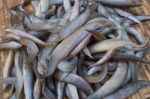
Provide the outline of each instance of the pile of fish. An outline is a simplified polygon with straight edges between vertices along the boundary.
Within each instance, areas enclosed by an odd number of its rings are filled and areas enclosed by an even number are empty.
[[[10,8],[10,18],[11,28],[4,30],[5,34],[0,39],[0,50],[10,50],[3,69],[3,76],[0,80],[0,83],[3,84],[3,89],[1,92],[5,98],[14,99],[123,99],[129,97],[140,89],[146,86],[150,86],[150,81],[140,80],[134,80],[140,67],[140,63],[150,64],[150,62],[143,59],[149,47],[149,39],[148,37],[144,39],[142,35],[132,26],[135,24],[139,25],[144,34],[144,29],[141,22],[143,21],[150,20],[150,15],[135,15],[131,13],[129,8],[138,7],[143,4],[138,0],[22,0],[19,5]],[[26,8],[30,5],[30,9]]]

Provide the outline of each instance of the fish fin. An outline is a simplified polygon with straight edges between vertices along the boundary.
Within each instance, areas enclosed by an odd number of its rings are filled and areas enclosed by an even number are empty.
[[[88,48],[86,47],[82,50],[84,54],[93,59],[93,57]]]

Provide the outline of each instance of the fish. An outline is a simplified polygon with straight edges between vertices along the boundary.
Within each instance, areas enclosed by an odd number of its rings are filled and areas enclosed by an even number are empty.
[[[86,98],[89,99],[97,99],[102,98],[115,91],[120,87],[121,87],[121,86],[124,81],[127,74],[127,64],[123,62],[119,62],[118,65],[117,69],[112,77],[101,87],[92,94]]]
[[[98,13],[102,16],[106,18],[110,18],[110,14],[107,10],[103,5],[99,4],[98,9]]]
[[[117,14],[113,8],[112,7],[104,6],[106,9],[110,14],[119,18],[117,15]]]
[[[9,98],[12,99],[16,99],[15,94],[14,92]]]
[[[142,38],[143,38],[142,35],[133,28],[132,27],[128,27],[130,28],[127,28],[127,32],[135,37],[138,42],[138,43],[142,44],[144,42]]]
[[[71,4],[70,0],[63,0],[63,5],[66,12],[71,9]]]
[[[48,24],[48,20],[41,19],[36,16],[32,14],[27,15],[29,16],[25,16],[23,22],[24,20],[24,25],[30,23],[39,24],[37,23],[42,24]]]
[[[7,34],[5,35],[4,35],[2,39],[3,41],[8,40],[16,40],[20,41],[21,37],[14,34]]]
[[[42,85],[39,78],[37,78],[35,82],[34,87],[33,95],[34,99],[40,99],[41,95]]]
[[[13,61],[15,53],[13,50],[10,50],[8,53],[8,54],[5,65],[4,64],[3,71],[3,78],[6,78],[10,76],[10,72],[13,66],[13,62],[15,61]],[[8,86],[6,85],[4,85],[3,88],[4,89]]]
[[[75,86],[71,84],[67,84],[66,87],[66,92],[69,99],[79,99],[78,91],[77,90],[76,86]],[[72,92],[73,92],[73,93],[72,94]]]
[[[124,87],[117,91],[113,93],[112,94],[105,97],[103,98],[106,99],[123,99],[127,98],[139,90],[146,86],[150,86],[150,82],[149,81],[141,80],[136,80],[138,81],[133,81],[130,83],[124,86]]]
[[[22,31],[14,29],[6,29],[5,32],[11,33],[19,36],[28,38],[32,40],[38,44],[42,46],[46,46],[47,44],[43,41],[35,37],[30,34],[29,34],[24,31]]]
[[[39,32],[35,31],[29,31],[28,33],[42,40],[47,38],[49,34],[48,32],[44,33],[46,32],[42,32],[38,31]]]
[[[109,73],[110,72],[114,72],[117,68],[117,64],[119,63],[115,62],[108,62],[107,64]]]
[[[137,17],[135,17],[130,13],[128,13],[128,12],[118,8],[115,8],[115,10],[119,15],[124,17],[127,18],[128,18],[133,21],[139,24],[142,30],[143,32],[144,30],[144,29],[140,21],[135,18]]]
[[[135,2],[136,0],[135,1],[123,0],[112,0],[114,1],[110,0],[96,0],[99,2],[105,5],[115,7],[135,7],[143,5],[140,3]]]
[[[84,79],[77,75],[73,73],[66,73],[61,71],[57,71],[59,72],[56,72],[55,77],[57,80],[71,84],[72,84],[78,87],[79,88],[80,88],[88,95],[92,94],[93,93],[93,89],[91,87]]]
[[[135,16],[136,19],[140,21],[143,21],[150,20],[150,16],[148,15],[139,15]],[[127,27],[128,26],[135,24],[135,22],[132,22],[134,21],[127,19],[129,20],[126,19],[124,23]]]
[[[78,70],[80,71],[79,74],[89,83],[99,83],[100,82],[106,77],[108,69],[106,65],[102,66],[98,69],[92,71],[90,70],[86,73],[88,74],[84,74],[82,71]],[[94,75],[95,73],[99,72],[98,74]],[[81,70],[83,70],[82,68]]]
[[[53,44],[53,46],[49,48],[50,47],[43,48],[39,53],[38,62],[37,66],[37,70],[39,74],[44,75],[47,71],[46,70],[48,66],[49,62],[50,59],[48,59],[52,56],[48,56],[52,54],[52,52],[56,46],[59,41],[59,35],[54,33],[53,35],[53,33],[51,34],[50,35],[47,40],[46,42],[54,43]]]
[[[77,59],[73,59],[70,61],[64,60],[59,63],[57,68],[62,71],[67,72],[72,72],[76,67]]]
[[[24,89],[25,98],[28,99],[32,99],[33,97],[33,73],[32,69],[28,63],[27,65],[27,58],[26,60],[27,57],[25,52],[23,52],[23,75]]]
[[[98,67],[94,66],[96,67],[92,67],[88,70],[87,75],[90,76],[96,74],[98,72],[102,72],[102,75],[101,73],[102,77],[101,77],[103,80],[106,75],[107,71],[107,66],[105,65],[106,66],[100,65],[96,66]]]
[[[104,56],[91,66],[89,67],[94,67],[98,65],[104,64],[105,63],[112,57],[115,50],[109,50],[111,51],[107,51],[104,55]]]
[[[44,13],[45,15],[46,20],[48,18],[52,15],[55,14],[56,9],[56,5],[53,5],[49,8],[51,9],[48,9],[48,11]]]
[[[74,6],[72,8],[72,12],[70,17],[70,21],[74,20],[75,18],[79,16],[80,12],[80,0],[75,0]]]
[[[56,88],[56,84],[54,78],[52,77],[48,77],[47,81],[45,81],[45,83],[48,89],[50,89],[52,93],[56,96],[57,92]]]
[[[83,91],[79,89],[78,91],[79,95],[82,99],[85,99],[87,96]]]
[[[35,16],[39,17],[37,18],[41,18],[45,17],[46,14],[43,13],[49,10],[48,9],[50,5],[50,1],[48,0],[40,0],[38,7],[36,10]]]
[[[86,46],[88,46],[86,45],[90,42],[91,36],[91,34],[87,34],[89,35],[85,38],[84,37],[84,41],[83,39],[79,45],[78,43],[78,46],[72,51],[68,57],[72,57],[76,55],[78,53]]]
[[[65,13],[63,6],[62,5],[58,7],[56,13],[57,17],[62,18]]]
[[[121,54],[122,53],[118,53],[120,54],[114,53],[114,56],[112,56],[112,60],[116,60],[117,59],[121,61],[121,60],[124,61],[122,60],[126,61],[124,60],[129,61],[133,61],[145,63],[149,64],[150,62],[147,61],[133,55]]]
[[[38,54],[39,50],[38,46],[31,40],[26,38],[21,38],[21,43],[27,47],[27,55],[28,53],[27,60],[28,64],[29,64],[35,59]]]
[[[15,60],[14,64],[15,62],[16,74],[16,85],[15,83],[16,89],[16,98],[18,98],[18,99],[22,97],[22,94],[21,94],[23,90],[24,83],[23,74],[23,60],[22,51],[17,51],[15,54]]]
[[[104,36],[101,32],[96,31],[88,30],[87,29],[88,32],[92,34],[92,35],[96,40],[101,41],[106,40],[105,34]]]
[[[132,79],[132,75],[131,66],[128,66],[128,72],[125,80],[123,84],[124,85],[125,85],[131,81]],[[137,64],[133,65],[136,66],[137,66]]]
[[[116,49],[117,48],[122,47],[128,45],[132,45],[130,41],[122,39],[107,39],[109,40],[104,40],[95,44],[94,44],[89,47],[91,53],[94,54],[95,53],[107,51]]]
[[[84,54],[91,58],[93,58],[93,57],[90,52],[88,48],[87,47],[87,46],[82,50]]]
[[[62,99],[64,95],[65,82],[58,81],[57,84],[57,95],[58,99]]]
[[[48,70],[46,76],[51,75],[52,75],[55,70],[56,70],[57,66],[61,60],[65,59],[76,46],[88,35],[88,32],[84,31],[86,28],[91,29],[91,30],[96,28],[100,28],[101,27],[106,26],[107,22],[105,23],[98,22],[96,23],[90,23],[86,25],[83,26],[72,34],[65,39],[60,43],[59,44],[54,50],[51,57],[51,62],[48,67]],[[65,45],[67,45],[65,49],[64,48]],[[58,54],[60,51],[61,49],[61,53],[59,54]],[[63,49],[65,50],[62,50]]]
[[[42,93],[45,98],[47,99],[51,98],[49,99],[55,99],[55,95],[47,88],[48,87],[44,85],[46,84],[42,83]]]
[[[59,25],[65,26],[69,24],[70,20],[71,13],[71,9],[67,11],[63,16],[59,22]],[[60,32],[60,31],[59,30],[59,32]]]
[[[0,92],[0,94],[3,94],[4,98],[17,99],[57,99],[64,99],[68,98],[75,99],[119,99],[127,98],[142,88],[150,85],[150,81],[142,80],[134,80],[142,63],[146,64],[150,64],[148,60],[144,59],[149,48],[149,37],[145,37],[133,27],[134,23],[139,25],[144,33],[142,22],[150,19],[150,15],[136,15],[125,8],[139,7],[143,4],[138,0],[35,0],[22,0],[15,6],[10,8],[10,20],[8,20],[11,25],[9,28],[4,30],[5,34],[0,37],[0,50],[2,50],[1,57],[3,62],[5,59],[3,50],[9,51],[4,65],[3,78],[0,78],[0,84],[5,86]]]
[[[0,78],[0,83],[3,84],[7,84],[11,85],[15,83],[16,79],[15,77],[8,77],[6,78]]]
[[[115,30],[115,28],[111,26],[112,27],[107,27],[103,29],[97,30],[100,32],[105,35],[108,34],[109,34]]]
[[[16,50],[21,48],[22,46],[23,45],[14,41],[9,41],[11,42],[8,42],[0,44],[0,49],[2,50],[3,49]]]
[[[20,26],[18,25],[22,25],[22,21],[24,16],[25,16],[25,10],[23,9],[23,5],[17,5],[15,6],[10,8],[9,10],[11,15],[10,19],[10,23],[12,27],[16,28]]]
[[[27,23],[26,26],[27,28],[33,31],[51,31],[56,29],[57,28],[62,28],[62,26],[55,24],[51,23],[53,24],[48,23],[50,24],[44,24],[40,23],[42,24],[37,23],[39,24],[31,23]]]
[[[63,4],[63,1],[65,0],[50,0],[50,4],[54,5],[55,4]],[[70,0],[72,2],[75,0]]]
[[[88,8],[87,10],[73,20],[67,25],[63,28],[61,29],[59,33],[60,33],[60,37],[63,39],[70,35],[72,33],[76,31],[76,29],[78,29],[80,27],[86,22],[90,15],[90,11]]]
[[[127,18],[128,18],[133,21],[139,24],[141,24],[141,22],[140,21],[135,18],[137,17],[135,17],[131,14],[126,11],[123,10],[118,8],[115,8],[115,10],[119,15],[124,17]]]

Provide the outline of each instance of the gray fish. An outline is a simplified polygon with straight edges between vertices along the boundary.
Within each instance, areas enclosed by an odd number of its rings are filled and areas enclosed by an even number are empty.
[[[26,99],[33,99],[33,73],[32,69],[28,63],[27,65],[27,59],[25,58],[27,58],[24,52],[23,54],[23,60],[24,58],[23,65],[23,74],[24,88],[24,92]]]
[[[67,73],[59,71],[55,74],[55,78],[60,81],[72,84],[80,88],[88,95],[92,94],[93,93],[93,89],[91,87],[84,79],[77,75],[73,73]]]
[[[13,64],[14,60],[13,62],[14,57],[14,53],[15,55],[14,51],[10,50],[7,57],[6,62],[3,68],[3,78],[6,78],[10,76],[10,72],[13,66]],[[3,88],[5,89],[7,86],[8,85],[4,85]]]
[[[114,1],[110,0],[96,0],[99,2],[105,5],[111,6],[114,7],[134,7],[143,5],[140,3],[135,2],[136,0],[135,1],[125,0],[112,0]]]
[[[136,80],[138,81],[134,81],[126,85],[122,88],[114,93],[103,98],[104,99],[126,99],[127,98],[142,88],[146,86],[150,86],[150,82],[149,81],[141,80]]]
[[[127,72],[127,65],[128,64],[119,62],[118,65],[117,70],[116,70],[114,75],[101,87],[92,94],[86,98],[89,99],[98,99],[102,98],[107,95],[115,91],[121,86],[125,79]]]

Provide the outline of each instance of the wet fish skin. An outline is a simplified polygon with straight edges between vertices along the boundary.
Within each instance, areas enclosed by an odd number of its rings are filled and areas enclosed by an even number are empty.
[[[67,72],[72,72],[76,67],[77,59],[74,58],[74,59],[67,61],[68,60],[64,60],[59,63],[57,68],[62,71]]]
[[[23,89],[24,84],[23,73],[23,60],[22,51],[17,51],[15,54],[15,60],[14,64],[15,62],[16,74],[16,81],[15,85],[16,89],[16,98],[18,99],[22,97],[22,94],[21,93]]]
[[[32,61],[33,63],[33,61],[36,57],[38,55],[39,49],[37,45],[31,40],[26,38],[21,38],[21,41],[20,42],[27,47],[27,55],[28,53],[27,60],[27,61],[29,65]]]
[[[50,99],[48,98],[53,99],[55,99],[55,97],[53,93],[52,94],[51,90],[48,89],[46,85],[45,87],[45,83],[42,87],[42,93],[46,99]]]
[[[57,84],[57,95],[58,99],[62,99],[64,95],[64,93],[65,83],[63,82],[58,81]]]
[[[49,61],[51,61],[48,67],[48,70],[46,76],[51,75],[52,75],[60,61],[66,58],[67,58],[67,57],[74,48],[86,37],[89,33],[85,31],[83,31],[87,28],[92,30],[93,29],[100,28],[107,25],[109,23],[105,22],[98,22],[92,23],[93,22],[89,23],[83,26],[69,36],[60,43],[59,44],[54,50],[52,54],[51,60]],[[65,45],[67,45],[65,49],[64,48]],[[61,53],[59,54],[58,54],[60,51],[61,49]]]
[[[122,84],[124,82],[127,72],[127,64],[122,62],[119,62],[118,65],[117,70],[116,70],[114,75],[101,87],[96,91],[94,93],[87,97],[87,99],[97,99],[102,98],[107,95],[118,89]]]
[[[89,67],[94,67],[98,65],[100,65],[106,63],[110,58],[111,60],[111,56],[112,57],[114,52],[116,51],[114,50],[109,50],[111,51],[107,51],[101,59],[99,59],[96,63]]]
[[[32,99],[33,97],[33,73],[32,69],[28,63],[27,65],[27,59],[25,58],[27,58],[25,53],[23,53],[23,60],[24,58],[23,63],[23,74],[24,88],[24,92],[26,99]]]
[[[6,78],[0,78],[0,83],[3,84],[10,84],[11,85],[15,83],[16,79],[15,77],[8,77]]]
[[[77,90],[76,86],[75,86],[71,84],[67,84],[66,87],[66,92],[69,99],[79,99],[78,91]]]
[[[96,0],[99,2],[105,5],[106,5],[114,7],[133,7],[140,6],[143,4],[139,3],[131,2],[132,1],[126,0],[112,0],[114,1],[110,0]]]
[[[72,13],[70,17],[70,21],[74,20],[75,18],[79,16],[80,12],[80,0],[75,0],[75,1],[74,5],[72,9]]]
[[[50,3],[50,0],[40,0],[40,2],[37,9],[36,8],[36,12],[35,15],[40,18],[46,17],[45,16],[45,14],[42,14],[47,11],[48,11],[48,9],[50,5],[49,1]]]
[[[130,13],[128,13],[128,12],[118,8],[115,8],[115,10],[119,15],[134,21],[139,24],[141,24],[141,22],[140,21],[135,18],[137,17],[135,17]]]
[[[78,53],[89,43],[91,38],[91,34],[88,34],[87,37],[86,37],[82,40],[80,44],[78,44],[76,48],[72,51],[68,57],[72,57],[76,55]]]
[[[82,50],[84,54],[91,58],[93,58],[88,48],[86,47]]]
[[[136,19],[140,21],[143,21],[150,20],[150,16],[148,15],[139,15],[134,17],[136,18]],[[134,24],[136,23],[130,20],[125,20],[124,24],[127,26],[129,26]]]
[[[63,0],[63,5],[66,12],[71,9],[71,4],[70,0]]]
[[[67,37],[69,35],[75,31],[77,30],[75,29],[79,29],[78,28],[82,26],[80,25],[83,25],[87,20],[90,15],[90,10],[88,9],[76,18],[70,22],[70,23],[60,30],[60,37],[63,39]]]
[[[6,78],[10,76],[10,72],[12,68],[13,64],[13,59],[15,54],[14,51],[10,50],[7,57],[6,62],[3,68],[3,78]],[[8,85],[4,85],[3,88],[5,89],[7,86]]]
[[[126,61],[124,60],[129,61],[133,61],[145,63],[149,64],[150,62],[144,60],[140,58],[133,55],[121,54],[122,53],[118,54],[114,54],[113,58],[112,56],[112,60],[113,60],[117,59],[121,61],[122,60],[123,60]]]
[[[34,87],[33,95],[34,99],[40,99],[42,87],[42,85],[39,79],[37,78],[35,82]]]
[[[52,31],[56,29],[57,28],[62,28],[62,26],[52,23],[53,24],[41,24],[43,23],[39,24],[32,23],[28,23],[26,24],[25,24],[27,28],[33,31]]]
[[[124,99],[130,96],[142,88],[146,86],[150,86],[150,82],[149,81],[141,80],[136,80],[138,81],[134,81],[126,85],[122,88],[116,92],[112,94],[105,97],[103,98],[106,99]]]
[[[5,42],[7,43],[0,44],[0,49],[7,49],[16,50],[21,48],[22,46],[23,45],[14,41],[9,41],[11,42]]]
[[[101,42],[94,44],[89,47],[92,54],[93,53],[102,52],[115,49],[123,46],[129,45],[132,43],[126,40],[121,39],[123,40],[120,39],[107,39],[109,40],[104,40]]]
[[[88,95],[89,95],[93,93],[93,89],[91,87],[84,79],[79,76],[78,76],[75,74],[71,73],[67,73],[59,71],[57,73],[56,71],[55,78],[60,81],[69,83],[74,85],[80,88]]]
[[[19,36],[28,38],[32,40],[38,44],[42,46],[46,46],[47,44],[43,41],[35,37],[30,34],[29,34],[24,31],[22,31],[14,29],[6,29],[5,32],[12,33]]]

